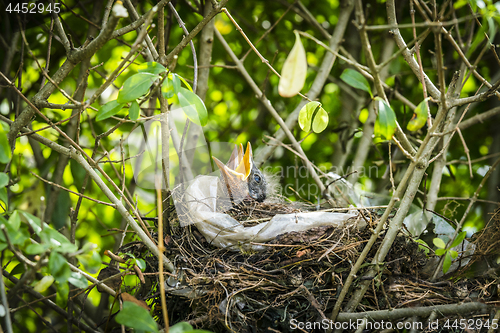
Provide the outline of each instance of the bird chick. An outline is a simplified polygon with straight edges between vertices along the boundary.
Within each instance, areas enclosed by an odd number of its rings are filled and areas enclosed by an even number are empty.
[[[253,158],[252,147],[248,142],[245,154],[242,144],[236,145],[227,164],[222,163],[218,158],[212,157],[221,172],[219,187],[223,195],[230,198],[232,205],[236,204],[246,199],[250,198],[259,202],[265,201],[266,197],[267,182],[263,174],[255,165]]]

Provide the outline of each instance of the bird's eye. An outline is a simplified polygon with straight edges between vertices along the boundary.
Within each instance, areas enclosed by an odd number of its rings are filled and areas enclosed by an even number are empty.
[[[261,179],[261,177],[257,174],[254,175],[254,180],[258,183],[260,183]]]

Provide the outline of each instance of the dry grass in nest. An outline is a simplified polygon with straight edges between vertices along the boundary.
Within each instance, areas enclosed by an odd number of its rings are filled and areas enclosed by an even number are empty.
[[[372,234],[371,229],[358,230],[354,223],[344,228],[336,228],[331,226],[314,228],[303,232],[294,232],[280,235],[266,245],[268,250],[261,252],[232,252],[211,246],[193,226],[173,228],[166,253],[178,269],[175,275],[169,274],[167,280],[168,306],[171,323],[187,321],[196,326],[218,332],[228,331],[245,332],[254,329],[259,332],[272,331],[289,332],[291,318],[301,322],[321,321],[329,316],[347,276]],[[380,267],[380,274],[372,283],[357,311],[366,311],[456,303],[477,296],[480,290],[483,300],[488,301],[495,297],[491,292],[492,285],[482,280],[466,280],[460,283],[452,283],[448,281],[429,282],[421,272],[427,261],[425,254],[412,239],[401,233],[391,248],[384,265]],[[239,206],[227,213],[246,224],[255,224],[269,219],[278,214],[306,211],[314,207],[304,205],[296,206],[279,203],[254,203]],[[161,319],[157,275],[151,274],[148,289],[143,288],[139,297],[146,298]],[[148,273],[157,273],[157,257],[147,255]],[[364,211],[363,216],[374,226],[380,218],[376,211]],[[383,231],[364,262],[371,261],[384,235]],[[364,266],[357,274],[359,282],[368,267]],[[179,294],[179,289],[185,291],[184,295]],[[176,221],[172,216],[171,226]],[[499,231],[498,220],[495,227]]]

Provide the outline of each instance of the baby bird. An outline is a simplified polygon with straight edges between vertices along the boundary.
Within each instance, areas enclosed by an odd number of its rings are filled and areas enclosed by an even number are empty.
[[[227,164],[223,164],[218,158],[212,157],[221,172],[219,188],[224,196],[229,197],[233,205],[249,198],[261,202],[266,199],[266,193],[267,183],[263,174],[255,165],[253,158],[252,148],[249,142],[243,155],[243,144],[236,145]]]

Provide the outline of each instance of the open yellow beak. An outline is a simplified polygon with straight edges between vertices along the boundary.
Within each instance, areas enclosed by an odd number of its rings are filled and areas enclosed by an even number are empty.
[[[250,175],[253,164],[253,157],[252,150],[250,142],[248,142],[245,154],[243,154],[243,146],[244,145],[240,144],[235,147],[227,164],[223,164],[220,160],[213,156],[212,157],[215,162],[225,177],[233,178],[237,178],[245,182]]]

